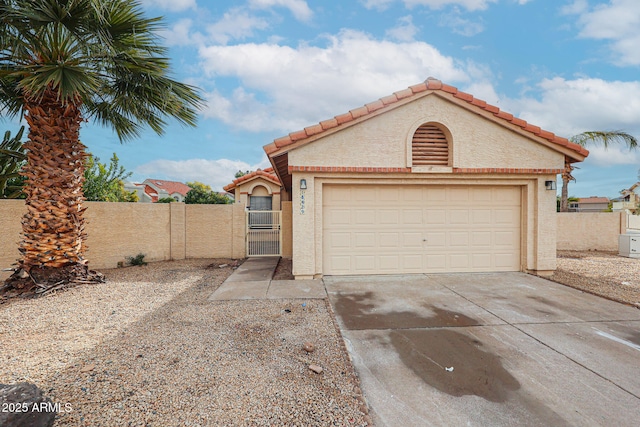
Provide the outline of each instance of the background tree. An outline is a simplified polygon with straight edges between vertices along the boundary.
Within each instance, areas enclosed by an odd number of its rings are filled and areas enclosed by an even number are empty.
[[[236,179],[241,177],[250,173],[250,171],[248,170],[246,171],[238,170],[235,174],[234,176]]]
[[[172,197],[162,197],[164,198],[160,198],[156,203],[173,203],[177,201]]]
[[[84,195],[87,201],[125,202],[138,202],[138,195],[134,192],[127,192],[124,188],[124,180],[131,176],[133,172],[127,172],[123,166],[119,165],[119,159],[114,152],[109,165],[104,164],[99,162],[99,158],[88,155],[84,175],[85,178],[83,188]]]
[[[22,192],[22,185],[24,178],[19,175],[19,173],[26,160],[26,152],[22,140],[24,129],[23,125],[15,136],[11,137],[11,131],[5,132],[3,140],[0,144],[0,198],[18,198]]]
[[[85,148],[79,139],[80,124],[89,119],[113,128],[121,141],[138,136],[145,125],[161,135],[169,116],[186,125],[194,125],[202,100],[195,88],[170,78],[167,51],[159,42],[157,32],[162,26],[160,18],[145,18],[138,0],[0,0],[0,114],[12,117],[23,115],[28,125],[27,162],[21,172],[26,178],[26,213],[22,221],[22,238],[19,246],[20,258],[15,273],[7,280],[4,289],[22,290],[33,287],[36,280],[44,288],[43,283],[60,283],[98,281],[103,279],[88,270],[85,254],[84,199],[82,190],[84,178]]]
[[[232,203],[231,199],[212,190],[210,186],[197,181],[195,182],[187,182],[187,184],[191,189],[187,194],[185,198],[185,204],[228,204]]]
[[[588,131],[572,136],[569,140],[582,146],[602,144],[606,150],[611,143],[624,143],[630,150],[638,147],[637,139],[633,136],[623,131]],[[575,181],[575,179],[571,174],[574,168],[565,158],[565,167],[562,176],[562,182],[560,212],[568,212],[568,185],[570,181]]]

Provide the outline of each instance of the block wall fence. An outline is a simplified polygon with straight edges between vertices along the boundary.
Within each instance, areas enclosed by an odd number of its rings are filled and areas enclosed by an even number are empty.
[[[85,213],[89,267],[96,270],[114,268],[127,257],[143,253],[148,262],[197,258],[242,258],[246,257],[245,233],[246,221],[244,208],[241,204],[218,205],[188,205],[181,203],[159,204],[131,203],[86,202],[88,208]],[[19,255],[17,248],[21,231],[21,218],[25,211],[24,200],[0,200],[0,270],[11,267]],[[283,202],[282,226],[283,230],[283,256],[291,259],[291,202]],[[0,280],[6,279],[11,272],[0,272]]]

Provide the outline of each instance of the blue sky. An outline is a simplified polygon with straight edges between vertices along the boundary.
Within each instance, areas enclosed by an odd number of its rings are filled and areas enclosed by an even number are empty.
[[[106,161],[116,151],[124,166],[135,173],[134,179],[154,178],[205,182],[218,189],[231,181],[236,170],[269,166],[262,148],[274,139],[421,82],[431,75],[555,134],[567,137],[586,130],[624,130],[640,138],[640,1],[628,0],[362,0],[331,2],[315,0],[142,0],[148,16],[165,16],[165,44],[170,47],[174,78],[199,86],[208,101],[195,130],[173,123],[162,138],[148,131],[140,138],[122,145],[111,131],[87,123],[80,136],[91,152]],[[570,186],[570,194],[582,197],[593,195],[613,197],[636,181],[640,162],[640,153],[612,146],[608,151],[590,146],[591,154],[574,174],[578,181]]]

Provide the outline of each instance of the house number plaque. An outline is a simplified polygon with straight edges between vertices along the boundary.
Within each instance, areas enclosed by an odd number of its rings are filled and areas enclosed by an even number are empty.
[[[305,190],[300,190],[300,214],[303,215],[305,214]]]

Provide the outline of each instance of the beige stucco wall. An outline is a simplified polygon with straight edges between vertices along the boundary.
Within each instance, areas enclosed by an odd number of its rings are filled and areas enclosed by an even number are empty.
[[[207,258],[218,257],[241,258],[246,256],[244,235],[245,223],[244,207],[239,205],[186,205],[181,203],[159,204],[87,202],[88,208],[85,215],[87,222],[87,256],[91,268],[97,269],[114,268],[128,256],[134,256],[140,253],[145,254],[145,260],[150,261],[191,258]],[[18,257],[17,245],[20,239],[21,227],[21,218],[25,211],[23,200],[0,200],[0,269],[10,267]],[[9,277],[9,272],[0,272],[0,281]]]
[[[282,216],[281,220],[282,234],[282,258],[292,258],[293,233],[292,226],[292,202],[288,201],[282,201]]]
[[[555,219],[556,193],[545,189],[544,181],[555,179],[554,175],[459,174],[431,174],[427,176],[423,174],[364,174],[312,173],[306,172],[293,174],[292,214],[293,218],[293,274],[300,279],[322,276],[323,253],[322,185],[327,184],[359,184],[450,185],[499,185],[520,186],[522,190],[521,247],[521,266],[523,271],[535,271],[543,274],[556,269],[556,223]],[[300,190],[297,184],[303,177],[307,182],[307,190]]]
[[[582,212],[578,213],[557,213],[557,225],[558,229],[557,240],[557,244],[558,250],[577,250],[581,251],[588,250],[611,251],[618,251],[618,236],[626,232],[627,224],[627,214],[623,212],[599,213],[593,213]]]
[[[289,166],[340,166],[363,167],[410,167],[409,151],[411,140],[416,129],[422,124],[428,122],[436,122],[445,126],[451,132],[453,155],[452,167],[463,168],[515,168],[562,169],[564,164],[564,155],[545,146],[541,143],[522,135],[440,97],[433,94],[421,98],[383,114],[376,115],[362,122],[326,136],[320,140],[300,147],[289,152]]]

